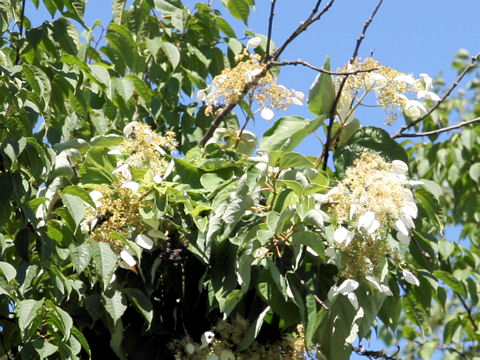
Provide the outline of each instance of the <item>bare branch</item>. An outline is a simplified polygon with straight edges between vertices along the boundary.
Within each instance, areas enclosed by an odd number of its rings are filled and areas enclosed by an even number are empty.
[[[404,131],[416,125],[432,114],[434,110],[436,110],[448,97],[451,93],[458,85],[463,78],[472,68],[476,66],[475,62],[476,63],[480,57],[480,53],[478,53],[472,57],[470,62],[462,71],[454,82],[450,87],[444,94],[440,100],[431,108],[430,108],[428,112],[419,118],[415,120],[410,123],[403,126],[391,137],[394,139],[403,136]]]
[[[24,0],[22,2],[21,8],[21,12],[19,22],[19,31],[20,37],[23,36],[23,29],[25,13],[26,1]],[[16,55],[15,64],[18,65],[20,61],[20,47],[17,45],[15,45],[16,49]]]
[[[287,60],[279,62],[280,61],[272,61],[270,62],[273,66],[302,65],[318,72],[323,73],[330,75],[346,76],[359,74],[360,73],[365,73],[373,71],[378,70],[378,68],[373,68],[365,70],[361,69],[349,72],[337,72],[326,70],[326,69],[315,66],[303,60],[299,59],[298,59],[294,61],[287,61]]]
[[[397,344],[397,349],[393,355],[387,355],[386,351],[384,349],[378,350],[366,350],[362,345],[362,347],[357,347],[353,346],[352,349],[355,353],[359,355],[368,357],[370,359],[374,359],[395,360],[399,360],[399,359],[395,357],[399,352],[400,348]]]
[[[303,32],[313,23],[317,21],[328,11],[335,1],[336,0],[331,0],[319,13],[318,11],[322,0],[318,0],[316,4],[309,17],[305,21],[301,22],[295,31],[289,36],[285,42],[278,47],[275,51],[264,59],[264,62],[268,62],[272,59],[277,61],[281,54],[290,43]]]
[[[396,136],[396,138],[403,137],[420,137],[425,136],[436,135],[445,132],[464,127],[471,124],[478,122],[480,122],[480,117],[478,118],[473,119],[466,121],[464,121],[454,125],[448,127],[442,128],[435,130],[424,132],[405,134],[401,134],[401,133]]]
[[[276,0],[271,0],[271,5],[269,21],[268,26],[267,42],[266,47],[266,58],[268,58],[270,53],[270,45],[272,34],[273,21],[275,13],[274,13],[276,2]]]
[[[332,107],[330,114],[330,118],[327,130],[327,135],[323,153],[323,170],[327,170],[327,164],[329,156],[329,149],[331,145],[331,133],[335,117],[336,112],[336,108],[340,99],[342,92],[348,78],[348,76],[345,76],[340,84],[334,101]],[[358,54],[359,48],[365,37],[366,32],[383,2],[383,0],[380,0],[377,4],[375,8],[370,16],[364,24],[361,34],[357,40],[352,56],[349,62],[351,65],[354,61]],[[314,164],[318,165],[322,159],[321,155]]]

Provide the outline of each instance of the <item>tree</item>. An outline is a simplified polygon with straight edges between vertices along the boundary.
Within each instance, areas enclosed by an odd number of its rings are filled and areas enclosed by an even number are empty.
[[[437,348],[448,358],[474,359],[479,352],[478,267],[480,169],[478,131],[478,76],[469,83],[464,96],[449,97],[464,75],[476,69],[478,57],[459,52],[454,62],[459,72],[457,81],[443,92],[426,73],[416,78],[381,64],[373,58],[358,59],[359,48],[382,2],[373,10],[344,69],[331,71],[329,60],[321,67],[302,61],[281,61],[284,49],[329,10],[334,2],[312,1],[312,12],[278,48],[273,45],[270,25],[267,36],[251,33],[245,45],[219,11],[201,2],[191,11],[178,0],[137,0],[127,9],[125,1],[113,0],[113,21],[106,27],[84,24],[85,1],[42,0],[54,20],[32,28],[23,1],[0,1],[0,6],[2,41],[0,49],[0,189],[0,353],[3,358],[237,359],[306,358],[347,359],[353,351],[370,358],[429,358]],[[274,110],[303,104],[305,95],[276,83],[276,74],[282,66],[304,65],[318,72],[306,100],[313,119],[291,116],[279,118],[260,138],[244,128],[257,111],[267,120],[275,117]],[[401,115],[406,124],[394,135],[380,128],[362,127],[354,112],[367,93],[374,93],[389,122]],[[324,147],[316,159],[293,151],[304,137],[323,130]],[[387,344],[402,345],[398,353],[352,346],[356,338],[368,338],[375,330]],[[254,0],[224,0],[226,12],[246,22]],[[443,228],[451,225],[461,227],[461,243],[443,238]],[[451,114],[460,113],[460,122],[450,125]],[[268,23],[273,21],[275,0]],[[402,141],[407,137],[427,140]],[[84,29],[82,41],[77,27]],[[233,109],[242,109],[242,118]]]

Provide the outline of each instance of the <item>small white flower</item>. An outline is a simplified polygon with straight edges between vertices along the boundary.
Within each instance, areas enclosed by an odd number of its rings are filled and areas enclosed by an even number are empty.
[[[356,211],[358,207],[358,205],[357,204],[353,204],[350,206],[350,210],[349,219],[351,220],[356,212]]]
[[[267,108],[263,108],[261,112],[261,117],[266,120],[269,121],[273,119],[275,114],[274,113],[271,109]]]
[[[379,283],[376,279],[369,275],[368,275],[364,278],[367,280],[380,292],[386,295],[390,296],[394,295],[393,294],[389,288],[388,286],[384,285]]]
[[[287,99],[289,103],[296,104],[294,105],[302,106],[303,104],[303,102],[299,99],[295,97],[288,97]]]
[[[414,218],[416,218],[418,214],[418,209],[415,203],[411,202],[409,202],[401,208],[402,213],[407,217]]]
[[[129,169],[129,165],[127,164],[122,164],[114,170],[113,169],[112,174],[115,174],[120,173],[124,180],[128,181],[132,180],[132,175]]]
[[[417,119],[421,117],[422,113],[426,113],[426,109],[424,105],[418,101],[409,99],[405,102],[404,109],[404,111],[407,116],[413,119]]]
[[[130,249],[125,249],[120,252],[120,256],[123,261],[129,266],[132,267],[136,265],[136,261],[133,256],[132,251],[131,253]]]
[[[164,180],[160,175],[156,175],[153,177],[153,181],[158,184],[162,184]]]
[[[331,189],[326,193],[327,197],[331,197],[333,195],[339,193],[340,189],[336,186]]]
[[[354,236],[354,233],[349,231],[345,228],[344,227],[340,227],[334,231],[334,241],[345,246],[348,246]]]
[[[131,190],[135,192],[140,188],[140,184],[136,182],[132,181],[128,181],[130,182],[126,182],[121,185],[121,188],[126,188]]]
[[[330,258],[334,257],[336,254],[336,249],[334,247],[330,246],[325,249],[325,255],[329,257]]]
[[[198,102],[202,102],[206,100],[207,96],[206,91],[206,89],[202,89],[197,92],[197,100]]]
[[[379,73],[373,72],[369,74],[368,74],[365,79],[365,88],[368,90],[372,88],[376,84],[374,83],[384,84],[387,82],[387,78]]]
[[[192,355],[195,351],[195,346],[191,343],[187,343],[185,346],[185,351],[188,355]]]
[[[89,193],[89,194],[92,200],[94,201],[95,205],[97,208],[101,206],[103,202],[99,201],[102,197],[103,199],[103,195],[104,194],[97,190],[94,190]]]
[[[135,128],[140,124],[136,121],[134,121],[129,123],[124,127],[123,132],[126,137],[128,137],[133,133],[135,132]]]
[[[201,335],[201,344],[200,349],[202,349],[209,345],[214,339],[215,338],[215,334],[211,331],[207,331]]]
[[[424,88],[421,85],[417,87],[421,89],[417,92],[417,98],[424,98],[429,99],[435,101],[440,101],[440,97],[435,93],[434,92],[430,92],[429,89],[433,87],[433,82],[431,78],[428,74],[423,73],[419,75],[423,78]]]
[[[371,211],[367,211],[359,217],[358,224],[358,228],[365,228],[369,234],[373,234],[380,226],[380,222],[379,221],[375,219],[375,215],[376,214]]]
[[[415,78],[413,76],[409,75],[401,75],[397,76],[392,80],[405,83],[409,85],[414,86],[416,82]]]
[[[416,277],[408,270],[404,270],[402,271],[404,279],[409,283],[413,285],[418,286],[420,285],[420,283],[417,277]]]
[[[153,248],[153,244],[154,244],[152,239],[146,235],[142,234],[138,234],[135,239],[135,242],[141,247],[147,250],[149,250]]]
[[[246,76],[247,82],[250,82],[254,80],[262,71],[262,69],[253,69],[255,70],[247,71]]]
[[[397,240],[400,242],[408,245],[410,242],[410,236],[406,235],[401,232],[398,232],[397,235]]]
[[[298,100],[303,101],[304,101],[305,97],[305,94],[303,92],[299,91],[294,91],[294,95]]]
[[[262,40],[260,37],[255,37],[251,39],[247,42],[247,44],[246,48],[249,49],[254,49],[260,45]]]
[[[408,237],[409,233],[408,229],[405,224],[402,220],[403,219],[398,219],[395,223],[395,228],[403,235]]]
[[[343,295],[347,295],[347,294],[352,292],[358,288],[359,284],[358,282],[352,279],[348,279],[344,281],[343,281],[341,285],[338,287],[337,292],[338,293]]]
[[[398,174],[404,174],[408,173],[408,165],[404,162],[400,160],[393,160],[391,164],[393,164],[392,165],[391,169],[393,173]]]

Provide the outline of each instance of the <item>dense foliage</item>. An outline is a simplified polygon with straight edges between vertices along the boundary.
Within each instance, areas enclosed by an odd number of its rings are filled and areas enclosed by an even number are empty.
[[[480,352],[479,310],[480,182],[479,77],[474,75],[463,93],[452,98],[438,96],[451,87],[438,80],[435,89],[427,73],[415,78],[369,59],[356,58],[361,39],[345,68],[333,73],[328,60],[318,71],[306,100],[312,119],[295,116],[278,117],[260,139],[243,127],[258,111],[265,120],[277,117],[273,110],[303,104],[305,95],[276,83],[282,50],[331,7],[334,0],[320,8],[321,1],[312,1],[312,14],[276,49],[268,36],[247,32],[248,44],[242,41],[218,10],[202,2],[188,9],[178,0],[135,0],[127,7],[125,1],[113,0],[113,21],[105,27],[83,23],[86,0],[30,0],[37,7],[43,3],[53,19],[33,28],[25,11],[25,0],[0,0],[0,343],[0,357],[7,359],[68,359],[91,358],[150,359],[286,359],[303,358],[348,359],[352,351],[373,358],[429,359],[437,349],[445,359],[477,359]],[[363,127],[354,112],[368,93],[374,93],[389,122],[404,120],[406,125],[393,135],[381,128]],[[323,149],[317,159],[294,151],[305,136],[323,131]],[[224,0],[222,10],[246,22],[254,0]],[[355,340],[370,337],[373,330],[389,345],[400,345],[400,353],[359,347]],[[476,70],[477,58],[460,51],[454,62],[460,78]],[[445,239],[444,227],[453,225],[461,231],[460,239]],[[457,118],[459,132],[447,132]]]

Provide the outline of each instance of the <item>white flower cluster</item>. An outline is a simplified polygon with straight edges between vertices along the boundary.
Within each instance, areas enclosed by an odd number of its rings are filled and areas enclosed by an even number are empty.
[[[416,120],[428,111],[419,99],[425,99],[435,101],[439,101],[440,97],[435,93],[431,91],[433,84],[431,77],[427,74],[421,73],[419,78],[415,79],[412,75],[405,74],[389,67],[381,65],[378,61],[370,57],[363,60],[357,58],[353,63],[346,66],[346,71],[350,72],[361,71],[354,75],[350,75],[347,79],[344,86],[337,110],[337,114],[341,123],[345,125],[352,120],[355,109],[369,92],[373,91],[377,97],[378,103],[387,113],[386,123],[391,123],[396,119],[397,115],[394,111],[396,107],[400,107],[407,116]],[[344,77],[339,75],[336,79],[337,87]],[[416,93],[416,98],[412,99],[405,95],[411,93]]]
[[[265,68],[265,64],[261,63],[259,55],[250,53],[249,54],[248,49],[253,49],[260,45],[261,40],[258,36],[249,40],[245,49],[241,54],[236,57],[238,63],[234,68],[228,69],[224,69],[221,74],[217,75],[208,87],[197,92],[197,101],[207,103],[205,111],[206,115],[210,114],[215,106],[222,106],[228,103],[238,103],[245,96],[251,101],[255,100],[260,107],[258,110],[264,120],[272,120],[274,116],[274,109],[280,109],[285,110],[289,104],[302,105],[305,97],[302,92],[291,89],[287,89],[285,86],[277,84],[270,71]]]
[[[397,237],[399,241],[408,242],[410,229],[415,227],[413,220],[417,217],[418,211],[412,192],[407,186],[422,184],[418,181],[412,181],[407,179],[408,166],[400,160],[395,160],[387,164],[380,156],[365,152],[355,162],[353,166],[347,169],[345,179],[336,187],[330,190],[329,197],[334,204],[334,209],[340,224],[346,222],[346,226],[340,225],[334,233],[334,240],[343,246],[347,246],[357,234],[374,238],[381,238],[392,227],[397,230]]]

